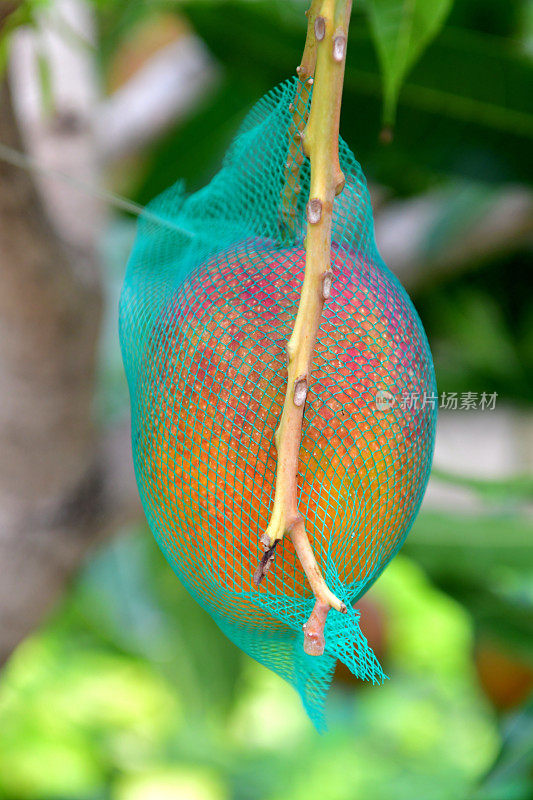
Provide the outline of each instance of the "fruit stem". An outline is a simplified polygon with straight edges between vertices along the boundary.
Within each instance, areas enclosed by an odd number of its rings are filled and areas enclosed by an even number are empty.
[[[269,524],[261,540],[266,550],[271,551],[275,543],[289,533],[316,600],[315,608],[304,628],[304,650],[311,655],[320,655],[324,650],[324,627],[329,609],[346,612],[345,604],[329,590],[320,571],[306,533],[304,521],[298,509],[297,484],[299,455],[305,406],[311,378],[313,354],[324,304],[330,294],[332,280],[331,263],[331,234],[333,201],[344,188],[344,177],[340,168],[338,152],[338,136],[348,28],[351,9],[351,0],[321,0],[312,3],[309,13],[308,33],[301,67],[296,71],[307,81],[314,66],[315,71],[310,113],[303,137],[303,148],[311,167],[310,190],[307,212],[306,256],[304,279],[294,328],[287,347],[288,363],[288,380],[280,424],[276,433],[277,467],[274,504]]]

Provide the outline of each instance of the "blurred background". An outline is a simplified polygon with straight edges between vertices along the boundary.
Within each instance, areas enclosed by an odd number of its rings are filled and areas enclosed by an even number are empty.
[[[529,0],[369,0],[353,4],[341,132],[363,166],[372,193],[378,248],[410,293],[427,330],[435,359],[440,409],[434,469],[422,510],[404,548],[362,602],[364,631],[391,678],[382,688],[363,685],[338,668],[328,702],[329,734],[315,733],[294,690],[236,649],[185,592],[163,559],[144,523],[132,477],[127,395],[117,338],[117,301],[139,209],[178,178],[192,192],[211,178],[246,111],[264,92],[296,71],[305,37],[304,3],[289,0],[165,2],[157,0],[1,0],[0,9],[0,656],[0,798],[7,800],[320,800],[531,800],[533,796],[533,463],[531,258],[533,222],[533,6]]]

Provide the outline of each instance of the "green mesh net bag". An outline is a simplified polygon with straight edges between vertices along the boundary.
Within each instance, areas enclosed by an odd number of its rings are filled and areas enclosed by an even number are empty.
[[[131,398],[134,462],[141,498],[152,531],[175,573],[234,643],[295,686],[316,726],[322,727],[324,700],[338,658],[358,677],[379,684],[385,677],[359,626],[359,613],[351,606],[369,588],[401,546],[416,516],[427,482],[433,450],[436,412],[432,401],[415,403],[412,398],[434,398],[435,386],[431,356],[422,325],[406,293],[381,260],[374,243],[372,215],[364,175],[346,144],[340,141],[340,162],[347,188],[334,204],[332,227],[333,282],[320,325],[304,419],[298,478],[299,504],[314,553],[329,587],[348,606],[348,614],[330,613],[325,627],[326,648],[322,657],[304,654],[302,626],[314,605],[312,594],[289,537],[281,541],[271,568],[258,588],[252,578],[263,551],[259,541],[267,526],[273,501],[276,464],[275,432],[281,414],[286,384],[286,346],[296,315],[305,262],[306,203],[309,193],[309,165],[291,134],[301,82],[293,78],[270,92],[249,113],[227,155],[221,170],[206,188],[187,198],[177,185],[158,198],[141,221],[128,267],[120,305],[120,335]]]

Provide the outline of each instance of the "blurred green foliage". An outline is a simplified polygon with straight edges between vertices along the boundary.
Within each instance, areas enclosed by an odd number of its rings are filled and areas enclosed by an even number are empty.
[[[533,796],[533,709],[524,701],[516,713],[500,718],[480,686],[475,651],[486,636],[511,657],[533,665],[533,555],[530,512],[533,489],[529,476],[488,482],[439,472],[434,479],[476,498],[477,511],[422,512],[401,554],[379,580],[372,593],[382,606],[387,635],[386,665],[391,680],[381,688],[334,684],[329,706],[330,733],[322,738],[314,733],[293,691],[235,649],[179,584],[146,530],[126,531],[91,559],[50,621],[19,648],[5,670],[0,687],[0,797],[4,800],[230,800],[414,800],[530,800]],[[532,7],[528,0],[460,0],[435,2],[368,0],[353,5],[341,130],[371,180],[385,186],[388,197],[411,197],[429,189],[441,192],[446,201],[425,246],[428,260],[467,230],[507,185],[533,183]],[[118,52],[138,26],[162,12],[185,17],[221,65],[221,79],[187,118],[145,149],[121,188],[142,204],[180,177],[192,191],[211,177],[244,114],[260,95],[295,71],[303,44],[305,3],[280,0],[95,0],[100,36],[96,52],[103,83]],[[523,249],[467,266],[459,273],[423,276],[413,296],[430,336],[440,391],[499,392],[498,404],[530,405],[533,352],[533,311],[527,290],[531,255]],[[97,414],[110,423],[123,412],[128,398],[118,348],[114,308],[135,226],[125,218],[113,221],[101,246],[108,279],[109,306],[102,337]],[[31,21],[44,0],[25,0],[3,31],[0,46],[5,59],[9,29]],[[384,115],[389,122],[397,102],[393,141],[386,147],[379,139]],[[421,26],[407,30],[423,11]]]
[[[437,371],[438,386],[441,391],[472,392],[498,392],[499,402],[515,402],[527,406],[531,400],[533,357],[533,308],[527,288],[530,280],[531,259],[529,253],[519,252],[509,256],[492,259],[480,269],[473,269],[443,278],[437,287],[430,280],[414,293],[415,302],[430,337]]]
[[[448,21],[405,79],[400,95],[393,143],[387,148],[379,140],[383,107],[380,68],[367,15],[357,2],[352,13],[341,126],[342,134],[365,168],[367,176],[404,195],[440,183],[451,175],[492,184],[515,181],[531,183],[533,175],[529,156],[533,131],[533,99],[530,91],[531,62],[516,39],[519,24],[507,37],[500,34],[499,24],[508,19],[505,3],[491,3],[501,10],[488,30],[458,25],[461,10],[470,0],[457,0]],[[146,166],[146,181],[139,190],[138,199],[145,202],[167,186],[175,168],[175,177],[184,177],[191,188],[197,188],[214,172],[230,139],[249,106],[271,87],[294,72],[302,48],[305,20],[292,3],[286,3],[281,12],[279,3],[220,0],[216,2],[191,2],[181,5],[196,31],[223,65],[226,78],[193,117],[168,135]],[[110,30],[111,40],[116,42],[124,31],[125,21]]]
[[[0,697],[0,798],[74,797],[79,798],[216,798],[296,800],[339,800],[360,795],[398,800],[414,795],[433,800],[464,796],[497,753],[498,739],[494,717],[477,688],[469,657],[473,628],[465,610],[432,587],[418,567],[400,557],[382,578],[377,595],[386,612],[388,639],[387,667],[392,680],[378,690],[334,687],[329,709],[330,734],[322,738],[313,731],[293,690],[237,651],[218,631],[207,614],[192,602],[175,578],[146,530],[122,535],[90,561],[63,606],[43,631],[20,647],[7,668]]]

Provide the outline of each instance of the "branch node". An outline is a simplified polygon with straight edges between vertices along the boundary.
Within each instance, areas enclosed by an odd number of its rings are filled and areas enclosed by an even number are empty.
[[[345,56],[346,52],[346,44],[347,42],[346,35],[342,29],[338,29],[335,33],[333,41],[333,59],[338,63],[342,62]]]
[[[341,172],[341,177],[338,181],[335,187],[335,196],[336,196],[340,195],[343,191],[345,187],[345,178],[343,174]]]
[[[304,377],[297,379],[294,389],[293,401],[295,406],[300,407],[304,405],[306,400],[308,388],[307,379]]]
[[[263,550],[268,550],[271,546],[271,541],[266,533],[263,533],[260,538],[260,542],[263,548]]]
[[[308,201],[307,208],[307,219],[309,223],[313,225],[319,223],[322,215],[322,201],[318,198],[313,198]]]
[[[289,365],[295,354],[295,348],[291,339],[288,343],[287,346],[286,350],[287,356],[287,364]]]
[[[253,582],[256,587],[258,587],[272,565],[275,557],[275,551],[279,540],[276,540],[273,544],[266,549],[253,576]]]
[[[321,41],[324,39],[326,30],[326,22],[324,16],[317,16],[315,20],[314,27],[315,37],[317,41]]]
[[[326,271],[323,276],[322,289],[322,295],[324,300],[329,299],[330,295],[331,297],[332,281],[333,279],[331,271]]]

